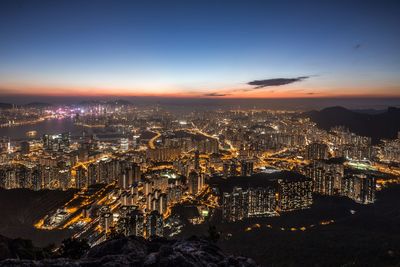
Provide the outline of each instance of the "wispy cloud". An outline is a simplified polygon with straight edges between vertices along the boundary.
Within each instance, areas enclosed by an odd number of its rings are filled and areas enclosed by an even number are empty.
[[[212,92],[214,93],[210,93],[204,94],[204,96],[215,97],[221,97],[229,95],[230,94],[222,93]]]
[[[246,83],[249,85],[250,85],[255,87],[252,89],[257,89],[272,86],[280,86],[293,83],[302,81],[309,78],[309,76],[300,76],[302,77],[290,78],[277,78],[261,80],[256,80]]]
[[[205,97],[215,97],[234,96],[241,93],[256,91],[263,88],[268,87],[280,86],[289,84],[302,81],[311,78],[316,75],[309,75],[307,76],[302,76],[291,78],[276,78],[260,80],[255,80],[245,83],[247,87],[216,90],[211,92],[204,93],[200,94]],[[281,92],[283,90],[276,90],[275,88],[271,88],[268,92],[263,93],[269,93],[273,94],[277,92]],[[284,92],[288,92],[289,88],[285,88]],[[300,89],[298,89],[291,89],[296,91]]]

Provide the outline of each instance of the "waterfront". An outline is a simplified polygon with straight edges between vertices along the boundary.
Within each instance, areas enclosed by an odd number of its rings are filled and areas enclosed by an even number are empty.
[[[8,127],[4,127],[0,128],[0,137],[7,137],[14,141],[17,140],[30,139],[25,135],[29,131],[36,131],[37,133],[35,138],[40,138],[44,134],[54,134],[64,132],[70,132],[72,136],[76,136],[81,134],[84,128],[85,127],[79,126],[74,124],[73,120],[70,118],[64,118],[62,119],[50,119],[42,121],[37,123],[31,124],[20,125]]]

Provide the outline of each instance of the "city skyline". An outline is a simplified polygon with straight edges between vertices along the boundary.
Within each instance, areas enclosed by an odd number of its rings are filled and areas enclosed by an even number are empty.
[[[114,3],[109,1],[77,2],[58,1],[56,5],[50,1],[1,1],[0,32],[3,37],[0,42],[0,94],[3,99],[28,96],[77,97],[133,96],[179,98],[345,98],[400,97],[399,79],[400,67],[398,15],[399,5],[396,1],[387,1],[382,5],[375,1],[351,1],[344,3],[334,3],[326,1],[282,2],[270,2],[256,1],[249,4],[239,1],[179,2],[181,1],[144,3],[125,1]]]
[[[365,266],[400,267],[400,86],[400,0],[395,0],[168,0],[1,0],[0,9],[0,266],[299,266]]]

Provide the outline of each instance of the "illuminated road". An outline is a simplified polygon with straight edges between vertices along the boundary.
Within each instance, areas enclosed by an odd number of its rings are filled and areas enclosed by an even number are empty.
[[[155,136],[149,140],[148,145],[150,149],[153,149],[157,148],[155,146],[155,142],[161,135],[162,134],[158,131],[154,132],[156,133],[156,136]]]
[[[56,229],[65,229],[71,226],[80,221],[87,223],[91,221],[86,218],[82,218],[82,210],[87,207],[95,203],[99,205],[103,202],[108,193],[115,187],[115,183],[111,183],[101,188],[91,195],[87,195],[87,189],[83,189],[75,194],[71,200],[70,200],[61,207],[68,213],[64,220],[56,224],[50,225],[45,225],[45,219],[55,215],[54,211],[47,215],[36,223],[34,227],[38,229],[45,229],[49,230]]]
[[[208,138],[211,138],[217,140],[219,144],[219,148],[222,149],[224,148],[221,145],[218,137],[212,136],[209,134],[201,130],[195,125],[193,123],[191,124],[195,127],[191,129],[187,129],[187,131],[191,132],[193,134],[199,134],[204,136]],[[230,145],[231,150],[230,151],[232,154],[237,153],[233,146],[229,144],[227,145]]]

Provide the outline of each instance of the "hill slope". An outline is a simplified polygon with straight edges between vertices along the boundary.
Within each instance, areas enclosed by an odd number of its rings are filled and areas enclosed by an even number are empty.
[[[345,126],[355,133],[364,136],[368,136],[372,138],[373,143],[377,143],[381,138],[392,139],[397,138],[397,134],[400,129],[400,108],[391,107],[385,112],[377,114],[369,114],[352,111],[342,107],[329,107],[331,108],[326,108],[320,111],[311,111],[304,114],[316,123],[318,127],[327,130],[335,126]]]
[[[215,245],[204,239],[194,237],[184,240],[168,240],[161,238],[157,238],[149,240],[132,236],[130,237],[122,237],[109,240],[90,249],[86,255],[80,259],[76,260],[66,258],[48,259],[36,261],[32,260],[12,259],[5,260],[0,262],[0,266],[99,266],[237,266],[248,267],[257,266],[253,260],[243,257],[239,257],[229,256],[225,254]]]

